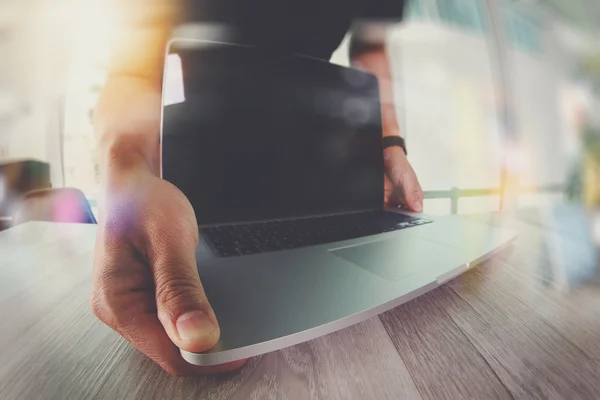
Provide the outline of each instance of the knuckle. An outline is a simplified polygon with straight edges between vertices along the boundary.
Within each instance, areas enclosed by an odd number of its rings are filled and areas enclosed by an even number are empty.
[[[110,296],[110,291],[106,289],[105,285],[101,282],[94,282],[91,297],[91,306],[93,314],[99,319],[103,322],[108,325],[112,325],[114,321],[114,308],[111,301]]]
[[[128,267],[132,261],[132,250],[131,246],[127,241],[117,240],[102,235],[98,240],[99,245],[96,249],[94,260],[94,270],[93,279],[94,289],[101,293],[113,286],[124,281],[131,273]]]
[[[111,295],[111,291],[99,289],[92,292],[91,306],[93,315],[106,325],[125,337],[125,331],[132,321],[126,320],[126,314],[122,308],[117,298]]]
[[[92,312],[96,317],[107,325],[111,325],[111,319],[109,315],[109,311],[107,305],[107,298],[106,291],[107,284],[106,273],[105,260],[102,255],[98,254],[101,250],[97,249],[94,265],[94,269],[90,302]]]
[[[108,325],[110,323],[110,319],[108,315],[108,311],[103,300],[101,295],[97,291],[93,291],[91,298],[91,308],[93,315],[103,322]]]
[[[155,290],[155,294],[157,303],[173,311],[182,306],[192,304],[205,301],[201,295],[201,291],[195,281],[190,277],[171,277],[173,276],[163,279],[158,276]]]
[[[185,369],[179,366],[167,361],[160,361],[156,363],[164,370],[170,374],[176,377],[180,377],[187,376],[190,374],[185,371]]]
[[[128,312],[128,308],[124,306],[119,296],[114,295],[110,290],[101,289],[97,289],[92,292],[91,304],[92,312],[99,320],[112,329],[129,340],[136,342],[142,341],[143,337],[139,338],[131,338],[131,328],[135,323],[135,316]]]
[[[118,332],[121,333],[124,328],[132,322],[126,319],[131,317],[130,312],[132,308],[131,300],[127,301],[128,282],[130,279],[130,273],[128,268],[117,268],[118,264],[112,257],[99,261],[99,265],[94,274],[92,285],[91,300],[91,306],[93,314],[100,320]]]

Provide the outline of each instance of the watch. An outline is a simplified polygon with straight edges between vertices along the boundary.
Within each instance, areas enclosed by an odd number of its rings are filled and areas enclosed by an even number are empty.
[[[383,136],[382,141],[383,149],[396,146],[401,147],[406,155],[407,155],[406,145],[405,142],[404,138],[403,138],[399,136]]]

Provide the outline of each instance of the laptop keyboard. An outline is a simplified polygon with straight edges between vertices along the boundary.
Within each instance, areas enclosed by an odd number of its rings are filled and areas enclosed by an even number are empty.
[[[367,212],[324,217],[307,218],[233,225],[229,225],[201,228],[201,232],[217,255],[221,257],[228,257],[246,255],[289,249],[335,242],[384,233],[429,223],[432,221],[400,214],[381,211]]]

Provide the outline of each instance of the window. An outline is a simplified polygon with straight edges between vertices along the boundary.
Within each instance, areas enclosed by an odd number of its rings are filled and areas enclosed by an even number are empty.
[[[406,5],[407,9],[405,11],[406,18],[409,20],[419,20],[425,18],[425,11],[421,1],[419,0],[409,0]]]
[[[79,8],[75,8],[78,18],[78,35],[74,36],[71,48],[69,68],[64,96],[64,124],[62,136],[63,142],[63,163],[65,182],[65,186],[76,187],[80,189],[93,201],[98,194],[99,173],[96,151],[96,141],[92,124],[93,110],[98,98],[100,90],[105,80],[110,41],[112,36],[110,8],[105,7],[102,3],[94,3],[87,6],[83,5]]]
[[[445,23],[451,26],[462,28],[478,32],[483,32],[485,28],[482,0],[437,0],[438,11],[440,19]]]
[[[508,38],[511,44],[521,51],[528,52],[534,55],[541,53],[542,47],[540,36],[540,29],[534,19],[524,11],[514,7],[505,6],[503,9],[504,15],[504,21]]]
[[[426,195],[425,212],[433,214],[448,214],[453,210],[463,213],[498,210],[499,203],[497,196],[485,194],[476,198],[458,201],[458,207],[451,199],[456,193],[453,189],[500,188],[500,129],[496,101],[495,79],[491,62],[488,35],[484,21],[483,0],[445,0],[423,1],[412,0],[409,4],[409,15],[413,17],[392,29],[388,46],[392,60],[395,87],[402,130],[406,136],[410,161],[416,171]]]

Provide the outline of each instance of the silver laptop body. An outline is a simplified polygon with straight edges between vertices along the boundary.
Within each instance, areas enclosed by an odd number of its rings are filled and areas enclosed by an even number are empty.
[[[262,52],[250,47],[191,40],[174,40],[169,44],[165,85],[181,85],[173,95],[173,87],[163,89],[163,121],[161,130],[162,176],[176,185],[190,198],[200,223],[201,243],[196,250],[198,270],[209,300],[219,321],[221,336],[217,346],[203,354],[181,351],[183,357],[192,364],[210,366],[259,355],[337,331],[393,308],[443,284],[466,271],[514,239],[514,233],[454,216],[440,218],[384,208],[376,198],[363,198],[363,191],[343,194],[353,199],[336,210],[334,205],[312,208],[322,211],[311,213],[301,198],[297,204],[286,205],[285,198],[265,200],[270,206],[262,208],[261,201],[264,200],[250,190],[255,182],[239,182],[233,188],[241,188],[233,201],[226,200],[232,189],[221,187],[229,175],[219,175],[230,164],[217,164],[209,175],[202,172],[216,162],[209,157],[219,152],[218,158],[238,156],[252,170],[254,163],[264,162],[270,169],[264,169],[265,174],[271,174],[273,166],[286,160],[272,160],[267,149],[259,160],[243,153],[253,142],[219,130],[238,126],[220,123],[220,119],[235,120],[236,114],[229,108],[227,118],[220,117],[218,106],[229,103],[230,97],[245,95],[259,89],[248,86],[242,90],[235,87],[242,74],[250,82],[263,80],[256,101],[250,106],[253,116],[267,103],[265,115],[278,111],[267,108],[277,106],[289,100],[282,98],[290,92],[304,104],[314,104],[316,108],[309,112],[329,111],[312,125],[328,132],[347,126],[357,134],[372,137],[378,132],[380,140],[380,115],[376,80],[372,75],[300,56],[281,56]],[[340,219],[387,215],[400,220],[394,229],[389,223],[382,232],[319,244],[315,231],[306,230],[305,242],[278,243],[258,241],[274,226],[277,239],[286,235],[282,230],[290,226],[312,227],[319,220],[333,221],[325,230],[336,230],[334,225]],[[310,82],[316,77],[317,87],[341,77],[339,81],[323,90],[308,87],[304,80],[297,90],[282,81],[275,82],[274,89],[264,82],[273,75],[273,70],[255,79],[257,69],[277,64],[277,75],[310,75]],[[374,171],[369,170],[369,165],[380,168],[383,177],[383,162],[368,155],[362,161],[351,160],[344,171],[331,167],[340,174],[340,181],[354,177],[345,173],[355,168],[357,186],[369,184],[360,180]],[[356,235],[358,225],[337,230],[335,235]],[[229,241],[232,236],[252,239],[250,247],[234,238],[220,248],[223,235]],[[307,196],[307,204],[327,191],[326,186]],[[257,120],[245,121],[251,138],[263,134],[251,130]],[[324,147],[336,154],[332,143],[344,143],[345,138],[329,141]],[[188,84],[192,76],[206,76],[193,84]],[[209,131],[218,130],[213,139],[204,139]],[[320,162],[311,152],[306,162]],[[315,92],[317,101],[302,102]],[[211,163],[203,166],[196,160],[208,158]],[[219,153],[221,146],[237,153]],[[229,135],[228,142],[214,142],[222,140],[220,135]],[[374,179],[383,192],[383,180]],[[371,109],[366,116],[360,114],[363,109]],[[238,65],[229,71],[224,65]],[[174,66],[182,71],[167,71]],[[352,107],[351,112],[344,112],[344,107]],[[300,187],[302,176],[295,178]],[[286,113],[282,105],[278,115]],[[288,183],[274,183],[275,188]],[[349,106],[346,94],[353,99]],[[337,191],[323,196],[336,196]],[[244,181],[254,180],[250,174]],[[271,177],[274,182],[281,174]]]

